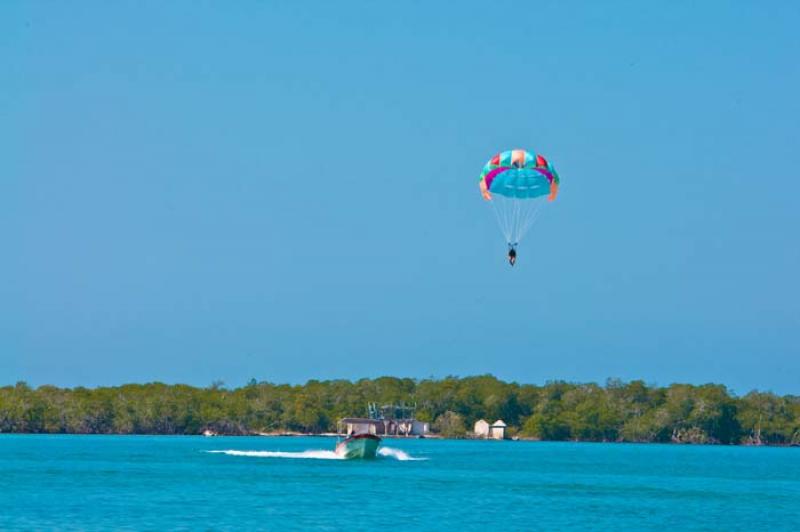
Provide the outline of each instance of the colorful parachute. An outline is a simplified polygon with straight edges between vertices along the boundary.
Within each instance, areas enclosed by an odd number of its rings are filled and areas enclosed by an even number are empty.
[[[509,246],[516,246],[534,222],[543,204],[556,198],[560,181],[559,177],[555,169],[543,156],[519,149],[500,152],[488,162],[481,173],[479,182],[481,193],[492,205],[501,228]]]

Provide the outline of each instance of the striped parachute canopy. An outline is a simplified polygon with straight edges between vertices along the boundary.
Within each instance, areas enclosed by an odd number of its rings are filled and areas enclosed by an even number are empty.
[[[534,222],[543,204],[556,198],[560,181],[558,174],[555,169],[543,156],[519,149],[500,152],[487,162],[480,175],[479,184],[482,196],[492,204],[500,226],[509,245],[516,246]]]

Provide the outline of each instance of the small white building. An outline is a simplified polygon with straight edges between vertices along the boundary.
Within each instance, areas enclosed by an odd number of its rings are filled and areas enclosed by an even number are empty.
[[[498,420],[490,425],[485,419],[479,419],[474,426],[474,434],[479,437],[502,440],[505,436],[505,430],[507,426],[502,420]]]
[[[474,423],[474,434],[477,436],[487,438],[489,435],[490,425],[485,419],[481,419]]]
[[[411,435],[423,436],[428,434],[430,430],[429,422],[424,422],[413,419],[411,429]]]
[[[505,430],[507,426],[502,420],[498,420],[490,426],[489,437],[493,439],[501,440],[505,438]]]

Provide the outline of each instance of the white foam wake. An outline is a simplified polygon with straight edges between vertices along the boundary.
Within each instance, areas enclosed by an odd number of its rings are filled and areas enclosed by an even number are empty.
[[[327,450],[310,450],[299,452],[269,451],[229,450],[209,450],[208,453],[214,453],[235,456],[267,458],[311,459],[332,460],[341,460],[345,457],[337,454],[333,451]],[[426,458],[419,458],[413,457],[402,450],[388,447],[380,447],[377,453],[379,457],[392,458],[401,461],[411,461],[426,460]]]
[[[378,449],[378,455],[385,457],[389,457],[394,458],[400,461],[413,461],[426,460],[426,458],[419,458],[413,457],[407,453],[399,449],[392,448],[388,447],[382,447]]]
[[[262,458],[279,458],[310,459],[339,460],[345,457],[338,455],[333,451],[325,450],[311,450],[299,452],[267,451],[252,451],[230,450],[212,450],[206,452],[213,453],[219,453],[234,456],[261,457]]]

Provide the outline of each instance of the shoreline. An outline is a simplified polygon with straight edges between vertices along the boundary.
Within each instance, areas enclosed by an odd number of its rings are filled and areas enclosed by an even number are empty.
[[[517,436],[500,440],[477,437],[449,437],[434,434],[423,436],[404,436],[390,435],[380,436],[384,440],[426,440],[459,441],[514,442],[606,444],[625,445],[655,445],[688,446],[739,447],[800,448],[800,444],[785,444],[763,443],[759,444],[747,443],[726,444],[717,442],[649,442],[615,441],[571,440],[548,440],[537,438]],[[134,433],[80,433],[76,432],[66,433],[31,432],[0,432],[0,437],[9,435],[26,436],[36,435],[41,436],[120,436],[143,437],[155,436],[174,437],[202,437],[206,438],[227,437],[245,438],[249,437],[258,438],[295,438],[299,437],[316,438],[335,438],[341,435],[334,433],[263,432],[245,434],[234,434],[236,433],[206,435],[201,433],[195,434]]]
[[[364,401],[383,405],[392,397],[415,407],[414,419],[425,419],[436,432],[459,438],[472,436],[474,424],[484,418],[504,421],[506,437],[550,441],[572,441],[718,444],[788,446],[800,443],[800,396],[753,391],[739,397],[719,383],[698,385],[674,383],[666,386],[609,379],[605,384],[550,381],[542,385],[507,382],[490,375],[417,380],[408,378],[384,377],[354,381],[310,381],[300,386],[251,381],[247,385],[229,389],[217,384],[204,388],[182,384],[147,383],[91,388],[61,388],[45,385],[34,388],[23,382],[0,387],[0,433],[183,434],[208,433],[234,435],[258,434],[312,436],[336,431],[335,421],[350,413],[366,413]]]

